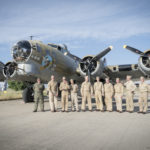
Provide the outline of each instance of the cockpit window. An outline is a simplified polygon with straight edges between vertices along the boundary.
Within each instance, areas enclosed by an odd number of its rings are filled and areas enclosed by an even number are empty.
[[[58,46],[58,45],[51,43],[48,44],[48,45],[54,48],[57,48]]]
[[[63,53],[64,53],[68,52],[67,47],[64,43],[64,45],[59,45],[51,43],[47,44],[52,47],[57,49],[59,51]]]
[[[31,51],[31,46],[29,42],[27,41],[19,41],[12,49],[12,54],[14,59],[17,61],[21,62],[27,60],[30,55]]]

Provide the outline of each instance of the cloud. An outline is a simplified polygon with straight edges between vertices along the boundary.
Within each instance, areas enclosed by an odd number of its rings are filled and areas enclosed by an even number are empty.
[[[38,1],[24,1],[21,3],[16,3],[19,1],[15,1],[11,4],[7,5],[6,6],[7,2],[0,6],[3,8],[0,11],[1,12],[0,29],[1,36],[0,37],[0,43],[13,42],[27,37],[32,34],[35,35],[39,35],[41,40],[51,40],[56,41],[61,39],[72,40],[93,39],[101,41],[116,40],[122,38],[126,38],[137,35],[148,33],[150,33],[150,29],[148,25],[150,24],[150,14],[147,10],[147,5],[148,1],[140,2],[133,6],[132,4],[135,4],[135,1],[119,2],[121,1],[114,1],[107,3],[104,1],[67,1],[60,2],[44,1],[45,3]],[[142,13],[138,9],[143,9]],[[6,17],[2,16],[6,12]]]

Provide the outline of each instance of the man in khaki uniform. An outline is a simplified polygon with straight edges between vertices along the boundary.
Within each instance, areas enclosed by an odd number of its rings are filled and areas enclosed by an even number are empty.
[[[39,102],[40,104],[40,108],[43,113],[44,111],[44,99],[43,92],[45,88],[43,83],[42,85],[40,78],[38,78],[37,80],[37,84],[36,82],[33,87],[34,93],[34,101],[35,103],[33,112],[37,112],[38,104]]]
[[[85,81],[82,83],[81,88],[82,102],[82,111],[85,111],[86,101],[87,99],[88,104],[88,108],[91,112],[92,110],[91,96],[93,93],[93,89],[91,84],[88,80],[88,76],[85,76]]]
[[[117,111],[121,113],[122,111],[122,100],[124,87],[123,86],[121,82],[120,84],[120,79],[118,78],[116,78],[116,84],[114,85],[115,97],[114,95],[116,103]]]
[[[49,97],[49,101],[51,112],[56,112],[57,110],[57,103],[58,89],[58,85],[56,81],[55,82],[55,78],[53,74],[51,77],[51,79],[48,84]]]
[[[98,77],[96,77],[97,82],[94,83],[94,90],[96,102],[96,107],[98,112],[99,110],[103,111],[103,107],[102,96],[104,96],[104,89],[103,84],[104,83],[100,82],[100,78]]]
[[[131,76],[127,76],[126,78],[127,82],[124,84],[126,87],[126,111],[132,113],[134,109],[133,99],[135,88],[136,90],[136,87],[134,83],[131,79]]]
[[[62,108],[62,112],[66,111],[67,113],[68,111],[68,99],[70,86],[69,86],[68,82],[67,82],[65,77],[62,78],[63,81],[61,83],[59,88],[61,92],[61,96]]]
[[[147,110],[148,104],[147,99],[148,101],[148,92],[149,88],[148,84],[144,82],[144,77],[142,77],[140,78],[141,82],[139,85],[139,93],[140,91],[139,100],[139,113],[141,113],[145,114]]]
[[[104,85],[105,98],[106,110],[110,112],[112,111],[112,97],[114,92],[113,87],[114,86],[110,83],[109,78],[107,78],[105,79],[106,83]]]
[[[74,106],[75,108],[76,106],[76,111],[79,111],[78,104],[78,99],[77,94],[78,90],[78,86],[75,82],[74,84],[74,80],[72,78],[70,81],[71,85],[70,86],[71,97],[72,111],[73,111],[75,110]]]

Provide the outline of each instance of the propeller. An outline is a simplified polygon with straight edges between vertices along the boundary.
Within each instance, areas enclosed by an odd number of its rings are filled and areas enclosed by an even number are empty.
[[[8,80],[13,73],[15,69],[16,71],[18,69],[23,70],[20,68],[18,68],[16,63],[15,62],[7,63],[5,66],[1,61],[0,64],[0,69],[3,70],[4,70],[5,76],[4,85],[3,89],[5,93],[7,90]]]
[[[105,49],[98,54],[94,57],[92,58],[93,57],[89,57],[85,60],[83,60],[79,63],[84,66],[83,68],[83,72],[86,72],[86,74],[89,78],[89,81],[91,81],[91,72],[95,70],[96,69],[96,65],[97,61],[103,57],[109,52],[111,51],[113,47],[111,46],[109,46],[109,47]]]
[[[138,54],[139,55],[143,58],[142,61],[145,66],[145,67],[150,68],[150,52],[147,52],[145,53],[135,48],[125,45],[122,47],[125,48],[129,50],[134,53]]]
[[[127,49],[134,53],[144,57],[150,57],[147,55],[143,52],[135,48],[125,45],[124,44],[123,48]]]

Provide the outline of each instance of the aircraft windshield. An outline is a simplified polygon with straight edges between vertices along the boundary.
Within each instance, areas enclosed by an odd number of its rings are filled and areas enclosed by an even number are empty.
[[[17,61],[21,62],[27,60],[27,59],[30,55],[31,51],[31,46],[29,42],[27,41],[19,41],[12,49],[13,58]]]

